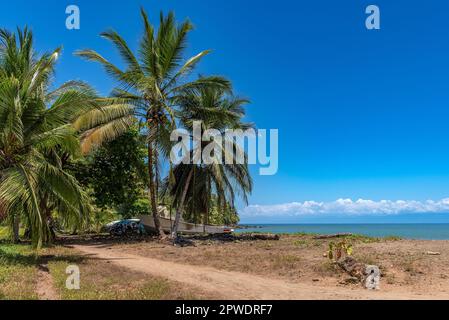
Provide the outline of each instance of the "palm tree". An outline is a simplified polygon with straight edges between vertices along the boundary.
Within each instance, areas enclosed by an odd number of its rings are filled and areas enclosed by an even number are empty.
[[[209,53],[208,49],[188,59],[183,59],[187,43],[187,37],[193,26],[188,20],[178,24],[172,11],[165,17],[161,12],[159,28],[157,29],[151,24],[145,11],[141,9],[144,26],[144,31],[137,54],[134,54],[124,39],[116,32],[112,30],[102,33],[101,36],[112,42],[118,50],[125,65],[125,69],[121,69],[93,50],[85,50],[77,52],[77,55],[101,64],[109,75],[119,82],[119,86],[114,90],[113,95],[131,105],[134,109],[135,116],[145,121],[146,126],[145,133],[147,137],[149,184],[149,196],[154,222],[160,236],[164,236],[158,217],[157,203],[158,199],[159,158],[168,155],[159,153],[161,143],[168,138],[176,123],[175,111],[177,98],[182,94],[189,91],[210,86],[215,87],[229,88],[231,83],[220,77],[211,76],[189,81],[189,77],[200,60]]]
[[[171,183],[169,179],[165,180],[164,190],[170,194],[177,209],[176,217],[172,233],[172,238],[177,241],[179,222],[188,202],[192,211],[204,212],[207,221],[212,200],[214,193],[220,207],[225,211],[227,204],[234,208],[237,194],[247,202],[247,196],[252,190],[252,180],[248,168],[247,160],[241,165],[237,160],[238,152],[244,152],[234,139],[224,140],[231,148],[225,148],[225,144],[217,145],[221,152],[214,155],[217,161],[211,165],[202,163],[193,165],[180,164],[174,168],[173,173],[175,183]],[[200,122],[202,133],[211,128],[217,130],[221,133],[221,137],[225,139],[225,131],[229,129],[244,129],[252,128],[252,124],[242,122],[245,112],[243,107],[248,101],[231,95],[228,90],[209,87],[191,91],[186,95],[179,97],[178,102],[180,106],[179,118],[183,127],[192,133],[194,122]],[[234,164],[227,164],[223,161],[226,156],[232,159]],[[202,151],[205,147],[214,142],[202,142]],[[192,157],[193,150],[188,156]]]
[[[87,222],[90,211],[89,199],[75,178],[64,169],[64,163],[71,157],[81,156],[79,133],[87,133],[86,114],[90,115],[90,124],[98,124],[89,128],[95,132],[110,131],[108,137],[112,138],[114,134],[120,134],[120,127],[117,122],[130,120],[129,115],[125,116],[128,106],[114,105],[107,99],[99,99],[90,87],[81,82],[69,82],[54,90],[50,90],[56,62],[60,53],[60,48],[38,57],[33,48],[33,33],[26,28],[23,31],[19,29],[16,35],[4,30],[0,30],[0,201],[3,212],[7,212],[10,220],[14,226],[14,233],[17,238],[19,217],[23,217],[31,230],[32,243],[38,247],[53,240],[52,223],[52,213],[57,210],[62,219],[76,226],[82,226]],[[112,127],[106,128],[99,125],[109,120]],[[98,110],[104,110],[101,115],[91,115]],[[80,120],[78,128],[74,124]],[[99,138],[93,141],[99,143]]]

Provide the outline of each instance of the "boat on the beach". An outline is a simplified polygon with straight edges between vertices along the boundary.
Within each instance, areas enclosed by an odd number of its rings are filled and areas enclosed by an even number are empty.
[[[209,225],[188,223],[182,219],[180,220],[178,232],[185,234],[228,234],[234,232],[233,228],[225,226],[217,226]],[[160,206],[158,209],[161,226],[165,233],[171,233],[175,220],[176,219],[172,216],[167,208]],[[151,230],[155,230],[154,220],[151,215],[139,216],[139,218],[141,223],[147,228]]]

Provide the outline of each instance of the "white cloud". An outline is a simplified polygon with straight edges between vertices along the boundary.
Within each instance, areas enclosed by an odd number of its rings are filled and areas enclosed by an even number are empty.
[[[449,213],[449,198],[436,201],[430,200],[426,201],[406,200],[400,200],[396,201],[386,200],[377,201],[360,199],[356,201],[349,199],[341,199],[331,202],[318,202],[312,201],[296,202],[274,205],[252,205],[244,209],[242,213],[242,217],[277,217],[300,216],[335,215],[357,216],[368,215],[394,215],[410,213]]]

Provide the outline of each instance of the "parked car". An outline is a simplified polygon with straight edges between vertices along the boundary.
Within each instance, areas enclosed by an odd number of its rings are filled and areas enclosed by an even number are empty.
[[[108,224],[104,227],[104,231],[109,233],[113,236],[140,236],[145,234],[145,228],[139,219],[126,219],[112,222]]]

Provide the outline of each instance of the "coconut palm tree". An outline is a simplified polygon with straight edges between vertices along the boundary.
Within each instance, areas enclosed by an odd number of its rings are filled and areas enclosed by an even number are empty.
[[[56,62],[60,54],[60,48],[38,57],[33,48],[33,33],[26,28],[17,31],[17,35],[0,29],[0,200],[2,211],[7,213],[10,220],[15,225],[14,232],[17,236],[18,218],[22,217],[30,227],[33,244],[38,247],[52,240],[52,213],[56,210],[64,220],[73,225],[80,226],[84,225],[90,212],[88,197],[74,177],[64,170],[64,162],[71,157],[82,156],[79,135],[83,134],[90,145],[100,142],[100,137],[105,139],[120,134],[120,125],[131,121],[129,114],[125,115],[129,107],[118,104],[114,105],[107,99],[100,99],[90,87],[81,82],[68,82],[55,90],[51,90],[53,76]],[[107,121],[109,121],[110,127],[100,126]],[[85,115],[90,115],[90,128]],[[94,113],[103,110],[101,116]],[[95,132],[97,137],[91,137]]]
[[[205,164],[203,160],[198,164],[180,164],[173,169],[173,183],[167,178],[164,185],[164,190],[170,194],[177,210],[172,236],[175,242],[177,240],[179,223],[187,203],[191,210],[200,213],[204,213],[207,219],[209,213],[212,196],[215,195],[219,204],[224,211],[229,204],[234,209],[236,196],[241,196],[246,203],[247,197],[252,190],[252,180],[248,168],[247,160],[241,163],[237,160],[240,151],[246,159],[246,154],[234,139],[226,139],[225,131],[229,129],[238,129],[245,130],[253,127],[254,125],[241,121],[245,114],[244,105],[248,103],[247,100],[232,96],[228,90],[209,87],[191,91],[186,95],[179,97],[178,102],[180,106],[179,116],[182,125],[188,132],[192,132],[194,123],[201,123],[201,132],[211,129],[217,130],[223,140],[222,144],[215,144],[221,152],[211,155],[217,159],[213,163]],[[202,142],[202,151],[214,141]],[[227,157],[234,160],[229,165],[223,160]],[[193,149],[187,156],[192,157],[194,153]],[[225,147],[227,143],[231,148]]]
[[[160,142],[170,136],[170,132],[176,126],[176,118],[175,114],[177,97],[186,92],[207,86],[229,88],[231,83],[220,77],[210,76],[191,81],[189,77],[200,60],[209,53],[208,49],[188,59],[184,59],[185,50],[187,45],[187,37],[193,26],[188,20],[178,24],[172,11],[165,17],[161,12],[158,30],[150,23],[146,13],[142,8],[141,13],[144,25],[144,30],[137,53],[135,54],[123,38],[113,30],[102,33],[101,36],[112,42],[118,50],[125,65],[124,69],[116,66],[94,50],[85,50],[77,52],[78,55],[92,61],[100,63],[108,73],[120,84],[114,91],[113,95],[132,105],[135,111],[135,116],[145,121],[146,129],[148,152],[149,194],[155,226],[162,238],[163,234],[158,217],[157,205],[158,197],[158,167]]]

